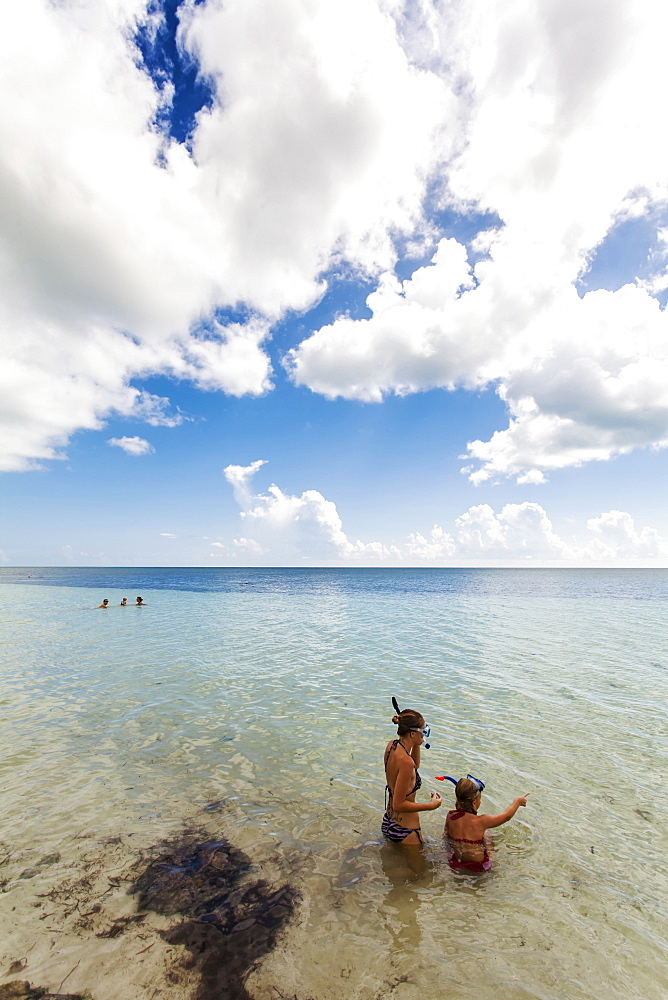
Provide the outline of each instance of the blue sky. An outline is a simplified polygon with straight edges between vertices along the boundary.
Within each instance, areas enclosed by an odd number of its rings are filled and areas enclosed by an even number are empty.
[[[667,140],[657,127],[666,80],[658,45],[666,13],[657,1],[606,3],[602,32],[593,0],[573,8],[548,2],[403,4],[396,0],[317,1],[209,0],[197,3],[92,0],[73,6],[29,0],[10,14],[2,69],[5,91],[17,95],[0,119],[0,196],[3,200],[1,333],[3,346],[0,464],[2,480],[0,559],[11,565],[667,565],[666,511],[668,215]]]

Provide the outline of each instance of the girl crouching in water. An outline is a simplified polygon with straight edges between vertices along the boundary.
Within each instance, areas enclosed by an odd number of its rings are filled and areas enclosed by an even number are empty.
[[[453,870],[463,869],[475,872],[487,871],[491,868],[486,831],[509,821],[515,814],[520,806],[527,806],[527,795],[516,798],[510,806],[502,813],[494,816],[486,815],[477,816],[477,811],[481,803],[481,797],[484,784],[469,776],[461,779],[456,784],[456,809],[447,813],[444,832],[448,842],[448,859]]]
[[[382,824],[382,831],[387,840],[410,845],[423,844],[418,812],[436,810],[443,802],[439,793],[431,793],[430,803],[415,803],[415,795],[421,786],[421,780],[418,770],[420,763],[420,748],[428,731],[421,713],[406,709],[393,716],[392,722],[397,725],[398,738],[387,743],[384,758],[386,785],[386,809]]]

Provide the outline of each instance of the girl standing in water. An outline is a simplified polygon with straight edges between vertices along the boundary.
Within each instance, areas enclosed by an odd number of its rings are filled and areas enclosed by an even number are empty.
[[[476,872],[488,871],[492,863],[488,851],[488,841],[486,837],[486,831],[509,821],[521,806],[526,806],[528,794],[517,798],[513,802],[502,814],[477,816],[484,784],[470,775],[455,782],[456,808],[447,813],[444,832],[448,842],[448,857],[451,867],[456,870],[461,869]]]
[[[440,794],[432,792],[429,803],[415,803],[415,795],[421,786],[421,780],[418,769],[420,764],[420,748],[430,731],[422,715],[414,710],[406,709],[393,716],[392,722],[397,725],[397,738],[387,744],[384,757],[386,784],[386,809],[382,824],[382,831],[387,840],[408,845],[422,844],[419,816],[420,811],[436,810],[442,802]]]

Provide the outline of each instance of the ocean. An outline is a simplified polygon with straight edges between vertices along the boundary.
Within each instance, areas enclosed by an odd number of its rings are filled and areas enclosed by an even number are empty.
[[[96,1000],[227,997],[260,1000],[412,1000],[442,996],[452,1000],[652,1000],[668,994],[668,671],[668,570],[208,569],[2,568],[0,572],[2,812],[0,816],[0,984],[18,979],[68,995],[88,993]],[[422,713],[431,727],[431,749],[422,753],[422,802],[435,790],[445,795],[443,808],[421,814],[425,851],[407,851],[382,842],[383,750],[393,737],[391,698]],[[483,812],[500,812],[519,794],[530,792],[528,806],[493,833],[494,863],[490,873],[468,875],[449,869],[441,834],[453,787],[434,777],[469,773],[484,779]],[[118,607],[140,594],[146,606]],[[216,893],[202,874],[216,869]]]

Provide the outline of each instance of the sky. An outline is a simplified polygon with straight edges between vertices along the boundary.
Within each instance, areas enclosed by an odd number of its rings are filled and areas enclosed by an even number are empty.
[[[282,566],[668,566],[668,134],[665,130],[667,5],[658,0],[149,0],[23,0],[3,5],[0,39],[0,341],[0,563],[5,565]]]

